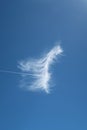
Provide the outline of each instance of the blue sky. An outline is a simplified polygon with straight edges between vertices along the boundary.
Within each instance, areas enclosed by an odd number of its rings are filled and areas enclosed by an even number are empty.
[[[87,64],[87,19],[87,1],[85,0],[43,0],[21,0],[17,0],[13,1],[9,0],[0,0],[0,37],[1,35],[0,42],[0,69],[7,69],[15,71],[21,71],[17,67],[18,61],[22,59],[31,58],[38,58],[44,53],[51,49],[55,44],[55,42],[61,41],[61,45],[64,51],[64,56],[60,57],[58,62],[57,62],[52,66],[52,70],[53,76],[52,75],[53,86],[51,94],[47,94],[43,92],[37,92],[25,91],[19,88],[19,82],[22,76],[17,75],[13,75],[6,73],[0,73],[0,129],[3,130],[74,130],[87,130],[87,68],[86,70]]]

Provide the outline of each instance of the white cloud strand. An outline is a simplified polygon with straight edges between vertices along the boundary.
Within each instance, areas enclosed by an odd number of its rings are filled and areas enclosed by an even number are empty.
[[[46,54],[42,58],[38,59],[27,60],[26,62],[26,60],[19,62],[19,64],[18,68],[20,68],[23,73],[26,72],[31,74],[32,76],[30,77],[29,75],[25,74],[22,75],[23,77],[21,84],[21,87],[23,87],[27,89],[28,90],[36,91],[39,90],[43,90],[47,93],[51,92],[50,91],[50,87],[51,73],[49,70],[50,69],[50,65],[54,62],[54,59],[61,54],[62,54],[63,51],[60,45],[57,45],[53,48]],[[32,78],[32,81],[30,81],[30,78]]]

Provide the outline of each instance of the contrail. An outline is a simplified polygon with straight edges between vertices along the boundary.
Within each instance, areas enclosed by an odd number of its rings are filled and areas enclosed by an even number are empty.
[[[19,75],[33,75],[26,72],[24,73],[14,71],[4,70],[0,70],[0,73],[6,73]]]
[[[51,92],[50,91],[51,86],[50,86],[52,74],[51,71],[51,66],[54,62],[58,55],[58,58],[63,52],[63,50],[60,45],[57,45],[55,46],[49,51],[44,55],[38,59],[24,60],[20,61],[17,67],[21,70],[21,72],[19,71],[20,72],[10,70],[8,69],[2,69],[1,67],[0,72],[1,73],[5,73],[19,75],[23,77],[23,78],[20,83],[20,87],[23,87],[27,89],[28,90],[35,91],[42,90],[46,92],[47,93]]]

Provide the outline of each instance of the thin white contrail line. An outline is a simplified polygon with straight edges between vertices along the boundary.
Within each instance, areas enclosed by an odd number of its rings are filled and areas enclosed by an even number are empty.
[[[0,70],[0,73],[7,73],[11,74],[22,75],[20,74],[25,75],[33,75],[25,72],[26,73],[24,73],[12,71],[6,70]]]

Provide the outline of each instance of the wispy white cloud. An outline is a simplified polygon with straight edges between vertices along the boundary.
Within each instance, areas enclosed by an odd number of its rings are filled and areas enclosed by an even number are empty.
[[[22,74],[23,80],[22,78],[21,87],[27,88],[25,89],[33,91],[43,90],[47,93],[51,92],[50,91],[50,86],[51,76],[50,67],[54,62],[54,61],[58,55],[59,57],[60,53],[61,55],[63,51],[60,45],[56,45],[56,46],[52,48],[49,52],[39,59],[35,59],[27,60],[28,61],[24,60],[20,62],[19,63],[18,68],[20,68],[23,73],[25,73],[26,71],[27,74]],[[30,79],[30,78],[32,78],[31,82]],[[31,76],[29,75],[28,74],[31,74]]]

